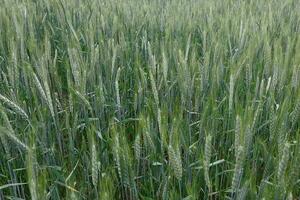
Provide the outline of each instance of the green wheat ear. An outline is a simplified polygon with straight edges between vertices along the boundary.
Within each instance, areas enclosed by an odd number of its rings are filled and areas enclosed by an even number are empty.
[[[137,134],[136,138],[135,139],[133,148],[134,148],[135,155],[135,159],[138,160],[140,159],[141,155],[141,147],[142,149],[141,144],[141,139],[140,134]]]
[[[239,145],[237,152],[236,160],[234,169],[234,173],[233,175],[231,187],[232,187],[232,194],[236,193],[239,189],[241,180],[243,173],[243,167],[245,155],[245,152],[244,147],[240,146]]]
[[[178,147],[176,150],[170,145],[169,144],[168,150],[169,160],[169,164],[174,173],[175,177],[180,180],[181,180],[182,176],[182,165],[181,156]]]
[[[36,168],[37,163],[36,159],[35,150],[34,148],[29,148],[27,152],[26,165],[27,174],[29,182],[29,189],[31,194],[31,198],[34,200],[38,200],[37,185]]]
[[[206,138],[205,145],[205,149],[204,166],[204,175],[206,184],[209,189],[209,193],[213,192],[212,191],[212,187],[209,175],[209,167],[211,158],[212,150],[212,136],[210,135],[209,134]]]
[[[93,126],[88,132],[88,137],[90,152],[91,162],[92,180],[94,186],[97,187],[98,183],[98,177],[100,169],[100,162],[98,158],[99,154],[98,154],[96,146],[97,144],[95,138],[95,129]]]
[[[235,134],[234,142],[236,143],[234,143],[235,151],[235,157],[237,157],[238,149],[239,145],[240,146],[242,134],[241,129],[242,124],[241,123],[241,119],[239,115],[237,115],[236,118]]]
[[[289,156],[290,152],[289,153],[290,145],[289,143],[285,143],[284,148],[282,152],[282,154],[279,164],[277,173],[277,177],[278,181],[281,181],[282,178],[288,165]]]
[[[8,106],[18,114],[24,118],[24,119],[28,120],[29,118],[25,111],[19,106],[4,96],[0,94],[0,100],[1,100],[3,104]]]

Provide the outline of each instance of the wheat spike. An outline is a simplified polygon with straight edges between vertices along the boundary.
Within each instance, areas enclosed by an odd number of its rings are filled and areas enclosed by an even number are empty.
[[[119,177],[120,177],[121,183],[122,181],[122,176],[121,167],[120,152],[120,147],[118,134],[116,134],[113,138],[113,148],[114,158],[116,165]]]
[[[285,143],[281,158],[280,162],[279,163],[277,175],[277,178],[280,182],[284,174],[287,167],[288,162],[289,158],[289,150],[290,146],[289,143]]]
[[[161,148],[161,150],[163,150],[164,144],[166,141],[166,137],[162,129],[161,113],[161,111],[159,107],[157,110],[157,114],[158,128],[160,136]]]
[[[262,97],[259,101],[259,103],[253,117],[253,121],[251,129],[252,129],[253,132],[257,124],[259,117],[260,114],[262,110],[263,106],[263,102]]]
[[[9,159],[11,157],[9,145],[7,139],[6,141],[6,137],[4,137],[4,135],[0,133],[0,140],[4,148],[4,150],[8,157]]]
[[[292,192],[289,192],[287,199],[288,200],[294,200]]]
[[[281,156],[284,150],[286,140],[287,132],[287,128],[285,122],[283,121],[277,135],[278,151],[280,156]]]
[[[253,138],[253,132],[251,128],[250,129],[249,124],[246,128],[245,133],[244,140],[245,150],[244,148],[246,155],[250,155],[249,154],[251,150]]]
[[[50,89],[48,83],[46,79],[44,82],[45,91],[47,99],[47,103],[49,107],[50,112],[54,121],[55,121],[55,117],[53,105],[52,100]]]
[[[12,132],[6,128],[0,126],[0,134],[4,134],[10,138],[12,140],[23,148],[23,149],[28,150],[29,148],[29,147],[19,140],[13,133],[14,132]]]
[[[272,91],[274,91],[278,83],[279,69],[280,68],[276,65],[274,65],[273,73],[272,80],[272,86],[271,84],[272,88]]]
[[[96,187],[98,182],[98,178],[99,162],[96,160],[98,160],[97,157],[96,148],[95,144],[92,144],[91,149],[92,149],[91,153],[92,151],[92,181],[94,186]]]
[[[242,200],[246,199],[247,194],[249,185],[248,182],[241,188],[241,191],[240,189],[237,195],[237,199],[236,197],[237,200]]]
[[[276,114],[274,110],[274,106],[272,104],[270,115],[270,136],[269,140],[272,141],[273,141],[275,135],[276,133],[277,125],[276,121],[277,123],[277,118]]]
[[[0,141],[1,141],[4,148],[5,152],[10,159],[11,156],[10,151],[10,147],[8,142],[5,136],[6,135],[4,135],[0,133]],[[2,109],[1,103],[0,105],[0,113],[2,118],[4,122],[4,125],[9,129],[7,130],[13,131],[12,127],[11,127],[10,123],[6,114]]]
[[[291,116],[292,126],[293,128],[297,122],[300,115],[300,101],[298,102],[297,102],[295,107],[290,116]]]
[[[92,107],[89,102],[85,97],[85,96],[80,93],[79,91],[75,90],[74,89],[74,94],[85,104],[90,112],[92,112],[93,108],[92,110]]]
[[[252,69],[249,63],[248,65],[247,63],[246,67],[246,71],[245,69],[246,73],[245,78],[246,79],[247,87],[250,88],[250,86],[252,79]]]
[[[300,72],[299,66],[295,65],[294,64],[293,70],[291,83],[292,87],[297,88],[298,84],[299,84]]]
[[[231,73],[230,77],[229,90],[229,112],[232,112],[233,101],[234,89],[234,80],[235,82],[234,77]]]
[[[269,75],[269,74],[271,70],[271,63],[272,59],[271,54],[271,49],[269,45],[267,43],[264,49],[264,55],[265,67],[267,75]]]
[[[141,155],[141,139],[140,134],[138,134],[135,139],[134,144],[133,148],[134,147],[135,156],[136,160],[139,160]]]
[[[204,168],[204,172],[206,184],[207,185],[209,189],[209,193],[213,192],[211,190],[211,186],[212,188],[209,176],[209,167],[211,158],[212,150],[212,139],[211,135],[209,135],[206,137],[205,146],[205,151]]]
[[[241,120],[239,115],[236,116],[236,120],[235,135],[235,147],[234,145],[235,151],[235,157],[237,157],[238,148],[240,144],[241,140]]]
[[[47,104],[49,108],[52,118],[55,120],[54,109],[53,107],[51,95],[49,86],[47,82],[48,81],[44,81],[45,91],[44,90],[41,83],[38,78],[36,74],[33,71],[33,79],[36,86],[39,92],[44,100]]]
[[[115,67],[116,58],[117,54],[117,47],[113,47],[113,53],[112,60],[111,71],[111,75],[113,75]]]
[[[144,136],[146,137],[144,137],[146,140],[148,147],[150,147],[151,150],[155,150],[155,146],[151,136],[149,132],[149,131],[146,130],[144,133]]]
[[[169,144],[168,151],[169,159],[169,163],[174,172],[175,176],[177,179],[181,180],[182,176],[182,164],[179,150],[178,148],[176,152],[173,147],[170,145]]]
[[[71,71],[74,79],[76,89],[81,91],[82,92],[80,89],[83,84],[81,84],[81,79],[80,79],[82,74],[81,73],[81,69],[79,61],[79,56],[77,52],[76,53],[76,49],[72,48],[68,48],[68,54],[70,62],[71,67]]]
[[[262,79],[261,82],[259,90],[259,97],[261,101],[263,97],[265,92],[265,79]]]
[[[115,85],[116,95],[117,105],[119,113],[120,115],[121,113],[121,103],[119,89],[119,80],[120,76],[121,68],[118,68],[116,76]]]
[[[89,134],[88,136],[90,149],[91,159],[92,178],[93,185],[96,187],[98,183],[98,178],[99,166],[100,168],[97,156],[96,143],[93,133],[94,135],[94,131],[95,132],[93,128],[87,133]]]
[[[18,105],[11,101],[7,98],[0,94],[0,99],[3,103],[7,105],[13,110],[20,115],[25,119],[28,119],[29,118],[25,111],[18,106]]]
[[[168,61],[166,57],[164,50],[162,53],[163,64],[162,65],[164,80],[166,84],[167,82],[168,78],[167,80],[168,72]]]
[[[241,177],[242,177],[243,170],[244,156],[244,148],[241,146],[239,146],[237,155],[236,160],[234,171],[234,174],[232,180],[232,194],[237,193],[235,192],[239,189]]]
[[[45,102],[46,101],[47,103],[47,98],[44,90],[36,74],[34,72],[33,75],[33,79],[36,86],[41,95]]]
[[[28,152],[27,155],[26,164],[27,174],[29,182],[29,188],[32,200],[38,200],[37,185],[36,168],[36,159],[34,147],[33,148],[29,148],[27,152]]]
[[[149,70],[149,74],[151,86],[155,102],[155,103],[158,108],[159,104],[159,100],[158,93],[156,85],[155,80],[151,71],[152,70]]]

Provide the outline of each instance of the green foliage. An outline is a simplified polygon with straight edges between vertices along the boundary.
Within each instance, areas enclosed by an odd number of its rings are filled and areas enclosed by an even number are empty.
[[[273,0],[225,0],[221,2],[217,0],[123,0],[0,0],[0,199],[126,199],[175,199],[194,200],[203,199],[300,199],[300,39],[300,3],[296,0],[277,1]]]

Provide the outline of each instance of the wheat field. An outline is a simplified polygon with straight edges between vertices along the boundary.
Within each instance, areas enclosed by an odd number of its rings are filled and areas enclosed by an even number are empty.
[[[130,200],[177,200],[228,199],[237,200],[260,199],[291,200],[300,199],[300,0],[247,0],[18,0],[0,0],[0,200],[67,200],[71,199]]]

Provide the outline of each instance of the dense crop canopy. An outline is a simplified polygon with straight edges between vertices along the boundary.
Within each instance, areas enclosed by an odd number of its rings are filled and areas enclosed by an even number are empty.
[[[300,16],[300,0],[274,0],[97,0],[0,0],[0,199],[32,199],[36,200],[83,199],[167,200],[230,199],[300,199]]]

